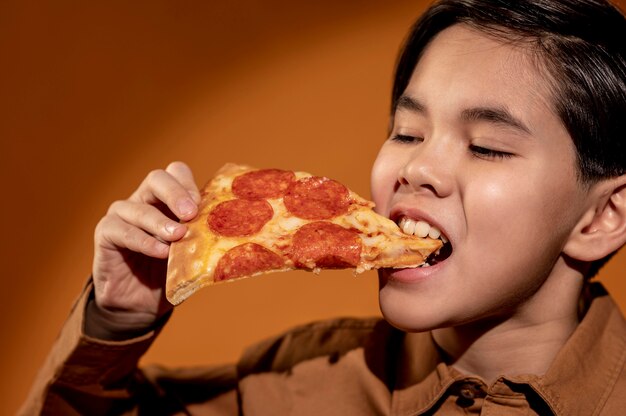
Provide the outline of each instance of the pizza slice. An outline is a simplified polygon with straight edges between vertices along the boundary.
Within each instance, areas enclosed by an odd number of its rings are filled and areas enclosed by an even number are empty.
[[[375,268],[400,268],[421,266],[430,255],[442,247],[442,240],[405,234],[393,221],[374,212],[374,204],[356,194],[337,181],[303,172],[297,172],[275,169],[255,169],[244,165],[226,164],[203,189],[198,217],[187,223],[188,231],[184,237],[171,245],[166,284],[166,297],[172,303],[177,305],[202,287],[220,282],[230,281],[265,273],[300,269],[317,272],[323,269],[354,268],[356,273]]]

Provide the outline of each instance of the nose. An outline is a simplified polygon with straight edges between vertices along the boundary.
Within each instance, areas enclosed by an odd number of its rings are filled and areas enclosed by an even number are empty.
[[[454,171],[453,150],[446,147],[445,143],[436,143],[432,141],[425,141],[415,148],[408,157],[405,163],[401,168],[398,174],[398,183],[402,186],[408,187],[414,192],[429,192],[441,198],[448,196],[453,192],[454,186]]]

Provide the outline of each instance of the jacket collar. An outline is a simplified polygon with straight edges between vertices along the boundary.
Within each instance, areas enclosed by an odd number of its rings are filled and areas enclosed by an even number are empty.
[[[594,415],[605,403],[623,369],[626,358],[626,323],[617,306],[598,282],[593,286],[595,293],[588,310],[582,321],[557,356],[544,376],[528,375],[502,378],[503,382],[512,387],[511,393],[519,390],[514,386],[521,386],[521,390],[529,386],[555,415]],[[446,364],[430,333],[406,333],[398,344],[398,354],[391,384],[393,388],[392,406],[398,414],[409,414],[418,415],[431,409],[449,390],[456,382],[465,381],[483,383],[479,379],[465,376]]]
[[[527,382],[547,403],[556,415],[587,415],[596,414],[604,405],[624,368],[626,360],[626,323],[618,307],[600,284],[596,283],[592,287],[594,295],[586,315],[568,341],[558,354],[553,363],[545,375],[541,377],[520,378],[519,382]]]

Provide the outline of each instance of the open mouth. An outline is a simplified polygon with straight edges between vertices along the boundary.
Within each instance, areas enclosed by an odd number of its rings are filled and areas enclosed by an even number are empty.
[[[434,239],[438,239],[443,242],[443,246],[437,251],[433,253],[427,258],[425,263],[421,267],[426,267],[433,266],[446,260],[452,254],[452,246],[448,238],[436,227],[423,220],[414,220],[407,217],[402,217],[398,223],[399,228],[406,234],[413,235],[423,238],[428,237]]]

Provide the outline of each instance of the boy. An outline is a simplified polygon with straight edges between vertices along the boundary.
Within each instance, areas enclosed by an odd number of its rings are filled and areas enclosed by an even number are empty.
[[[385,320],[337,320],[307,325],[249,349],[236,366],[189,370],[136,369],[137,360],[150,344],[172,309],[163,297],[164,265],[169,243],[182,237],[186,227],[168,218],[168,214],[187,221],[196,215],[199,194],[189,168],[180,162],[151,173],[128,200],[114,203],[97,227],[92,283],[76,306],[22,411],[56,413],[237,414],[495,414],[618,415],[626,404],[626,322],[608,296],[586,282],[603,261],[626,242],[626,55],[623,41],[626,30],[625,18],[607,3],[597,0],[527,1],[447,0],[433,5],[413,28],[399,61],[393,90],[391,131],[372,169],[372,195],[380,213],[402,223],[404,232],[413,233],[415,221],[422,220],[439,229],[451,243],[433,267],[380,271],[380,304]]]

